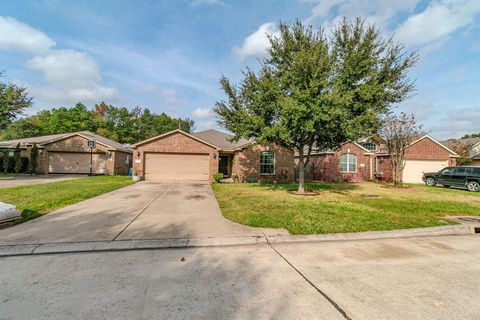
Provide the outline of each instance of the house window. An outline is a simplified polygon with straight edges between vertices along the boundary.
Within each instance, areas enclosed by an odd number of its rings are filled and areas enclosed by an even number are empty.
[[[274,152],[269,151],[265,151],[260,153],[260,174],[266,174],[266,175],[270,174],[274,174],[275,170],[274,165],[275,159]]]
[[[376,149],[377,147],[375,143],[368,142],[363,144],[364,148],[365,148],[370,151],[376,151]]]
[[[340,158],[340,171],[343,172],[356,172],[357,163],[357,159],[356,155],[352,154],[342,154]]]

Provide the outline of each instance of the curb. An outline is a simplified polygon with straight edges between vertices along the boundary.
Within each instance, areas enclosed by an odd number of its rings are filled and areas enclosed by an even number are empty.
[[[119,240],[52,243],[36,244],[0,245],[0,257],[51,254],[71,253],[94,252],[140,250],[206,247],[232,246],[247,245],[314,242],[349,241],[404,238],[438,236],[457,235],[466,235],[478,233],[480,225],[455,225],[448,226],[395,230],[389,231],[381,231],[316,235],[287,235],[259,236],[204,238],[144,240]]]
[[[147,240],[119,240],[97,241],[70,242],[35,244],[0,245],[0,257],[49,254],[68,253],[94,252],[113,251],[141,250],[156,249],[186,248],[197,247],[209,247],[224,246],[247,245],[266,244],[267,242],[263,236],[250,236],[246,237],[203,238],[179,239],[181,238],[171,239]]]
[[[451,226],[446,226],[406,229],[402,229],[387,231],[376,231],[352,233],[322,234],[324,235],[283,235],[267,236],[268,242],[273,244],[278,243],[318,242],[339,241],[375,240],[382,239],[410,238],[417,237],[441,236],[452,235],[464,235],[475,234],[480,225],[453,225]]]

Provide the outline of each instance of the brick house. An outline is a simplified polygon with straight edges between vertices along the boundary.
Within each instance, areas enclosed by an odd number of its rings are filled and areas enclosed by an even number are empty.
[[[20,144],[21,152],[21,156],[29,158],[31,148],[35,145],[39,148],[37,173],[44,174],[54,173],[73,174],[85,174],[90,172],[90,159],[92,158],[93,170],[93,174],[126,175],[131,166],[132,156],[132,151],[128,148],[119,143],[93,133],[88,131],[51,135],[5,141],[0,141],[0,151],[15,148],[17,144]],[[96,147],[91,150],[87,145],[88,140],[92,140],[96,142]]]
[[[337,150],[326,150],[328,151],[316,150],[312,151],[308,172],[311,179],[323,181],[349,181],[353,182],[368,181],[374,180],[378,175],[387,181],[393,180],[392,167],[389,156],[386,151],[385,141],[376,135],[359,141],[346,143]],[[437,171],[448,166],[455,166],[458,155],[447,147],[426,134],[412,143],[407,150],[404,172],[404,182],[413,183],[421,183],[423,172]]]
[[[214,173],[221,172],[226,177],[236,177],[240,182],[247,181],[272,182],[279,181],[293,181],[295,168],[293,150],[276,144],[261,145],[247,140],[232,141],[232,136],[216,130],[208,130],[190,134],[179,129],[133,144],[133,174],[139,176],[144,180],[150,181],[163,180],[185,180],[212,181]]]

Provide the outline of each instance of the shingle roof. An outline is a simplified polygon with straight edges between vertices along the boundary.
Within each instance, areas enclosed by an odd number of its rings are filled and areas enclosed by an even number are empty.
[[[480,138],[469,138],[465,139],[452,139],[441,141],[439,142],[441,143],[449,148],[451,148],[457,142],[459,142],[466,145],[467,144],[469,144],[473,146],[479,143],[480,143]]]
[[[88,131],[82,131],[80,132],[66,133],[27,138],[17,139],[4,141],[0,141],[0,148],[14,148],[19,142],[22,147],[30,145],[36,144],[40,146],[62,139],[75,135],[80,135],[98,142],[105,145],[114,150],[128,152],[132,150],[117,142],[96,134],[92,132]]]
[[[223,150],[230,151],[241,147],[246,145],[250,143],[250,140],[241,139],[238,141],[231,141],[233,138],[233,136],[213,129],[192,133],[192,135],[202,140],[218,147]]]

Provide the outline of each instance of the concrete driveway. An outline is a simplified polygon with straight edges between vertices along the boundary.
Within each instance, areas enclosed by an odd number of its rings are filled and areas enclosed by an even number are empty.
[[[11,177],[0,178],[0,188],[6,188],[29,185],[42,184],[67,180],[86,177],[86,175],[62,175],[40,175],[34,176],[26,175],[22,175]]]
[[[31,221],[6,229],[0,230],[0,244],[30,244],[64,242],[139,239],[192,238],[250,236],[262,236],[262,230],[233,223],[223,218],[213,193],[208,183],[196,182],[141,182],[67,207],[66,207]]]

